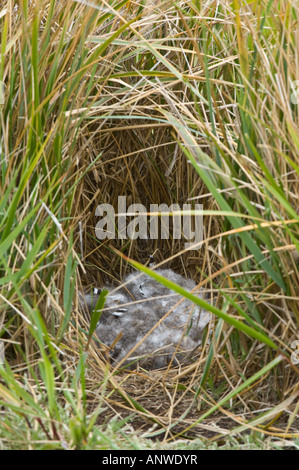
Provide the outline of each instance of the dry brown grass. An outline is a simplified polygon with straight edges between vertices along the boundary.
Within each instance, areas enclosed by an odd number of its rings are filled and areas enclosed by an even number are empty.
[[[114,369],[108,361],[107,348],[100,347],[95,338],[91,341],[86,358],[86,387],[74,392],[79,405],[72,410],[72,418],[81,406],[81,397],[87,395],[87,415],[101,402],[106,409],[98,416],[98,424],[107,424],[114,417],[130,417],[136,433],[166,441],[204,436],[216,441],[254,429],[274,437],[298,438],[298,367],[290,362],[291,342],[298,338],[299,313],[298,226],[298,107],[290,105],[291,84],[299,75],[297,20],[299,16],[298,7],[289,0],[274,1],[261,33],[267,3],[260,1],[236,12],[227,1],[195,3],[179,1],[124,2],[121,9],[116,2],[98,2],[106,11],[94,9],[79,2],[25,2],[15,11],[12,0],[0,8],[4,57],[0,72],[8,90],[5,104],[1,109],[1,213],[1,336],[5,342],[5,355],[16,379],[38,402],[37,391],[47,391],[46,406],[41,399],[41,419],[57,421],[53,397],[64,404],[64,387],[69,388],[87,342],[88,322],[78,310],[76,291],[109,283],[118,284],[132,268],[125,256],[147,265],[151,254],[157,263],[195,280],[210,296],[211,302],[231,317],[252,325],[276,345],[276,349],[235,328],[230,322],[214,315],[205,340],[190,364],[155,371]],[[127,204],[200,203],[204,205],[204,242],[199,250],[184,251],[184,240],[97,240],[94,234],[96,205],[107,202],[117,209],[117,196],[127,196]],[[23,410],[26,399],[1,371],[4,385],[0,392],[2,404],[34,417]],[[46,381],[39,368],[44,360],[55,379]]]

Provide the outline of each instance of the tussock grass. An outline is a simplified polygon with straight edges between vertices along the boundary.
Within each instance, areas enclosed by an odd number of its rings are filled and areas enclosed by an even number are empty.
[[[298,107],[295,81],[299,79],[298,58],[298,4],[290,0],[214,2],[104,0],[85,5],[83,1],[7,2],[0,7],[1,53],[0,78],[5,90],[1,101],[0,172],[0,353],[0,444],[2,448],[157,448],[246,447],[298,446],[298,365],[294,364],[294,341],[299,339],[298,213]],[[106,348],[89,336],[89,323],[77,309],[77,289],[120,281],[134,267],[144,271],[152,253],[156,262],[194,279],[209,295],[213,317],[201,348],[191,365],[158,371],[130,371],[109,366]],[[127,196],[127,204],[204,204],[204,240],[201,246],[186,252],[183,240],[98,240],[94,234],[96,205],[107,202],[117,208],[117,196]],[[170,286],[182,295],[189,295],[177,286]]]

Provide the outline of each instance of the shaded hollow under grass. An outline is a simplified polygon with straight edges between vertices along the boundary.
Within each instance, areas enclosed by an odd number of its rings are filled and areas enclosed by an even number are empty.
[[[209,444],[237,439],[241,446],[247,434],[261,433],[264,438],[287,439],[293,444],[298,437],[298,367],[294,362],[299,320],[298,299],[298,106],[295,86],[298,79],[298,6],[289,0],[245,2],[101,1],[92,7],[81,2],[23,2],[14,5],[11,1],[0,7],[1,51],[0,79],[6,87],[1,106],[0,292],[1,384],[0,445],[5,448],[116,448],[146,446],[144,439],[160,447],[174,441],[208,438]],[[193,279],[209,292],[214,315],[201,350],[189,365],[157,371],[113,369],[109,364],[107,349],[91,338],[87,351],[89,323],[77,309],[77,289],[121,281],[136,261],[146,264],[153,253],[155,261]],[[125,195],[129,204],[204,203],[204,242],[200,249],[185,252],[182,240],[112,240],[99,243],[94,234],[96,206],[101,203],[116,205],[118,195]]]
[[[99,137],[94,130],[92,147],[95,154],[102,153],[102,157],[88,172],[79,188],[75,214],[82,223],[84,256],[85,266],[88,266],[88,280],[84,283],[99,286],[108,281],[118,280],[131,269],[112,251],[112,247],[143,263],[147,263],[152,255],[156,263],[165,262],[167,266],[188,277],[200,278],[215,271],[217,264],[217,256],[205,248],[190,251],[184,250],[185,238],[173,239],[173,216],[169,215],[169,239],[161,240],[161,225],[163,221],[159,219],[159,239],[150,239],[149,220],[152,215],[148,215],[147,239],[132,239],[128,236],[123,240],[119,238],[116,225],[115,239],[98,240],[95,235],[95,227],[100,218],[95,215],[97,205],[109,203],[118,214],[118,199],[120,195],[126,197],[126,212],[132,204],[142,204],[149,213],[151,204],[166,205],[167,210],[175,203],[181,211],[184,204],[189,204],[191,210],[194,205],[191,200],[195,195],[203,194],[203,200],[206,201],[205,207],[213,209],[214,202],[211,197],[204,197],[204,186],[193,167],[189,163],[167,128],[150,127],[146,122],[137,129],[124,128],[120,130],[122,126],[110,127],[99,132]],[[215,235],[218,226],[217,222],[205,217],[203,223],[203,240]],[[88,155],[85,160],[81,159],[80,165],[87,166],[89,162]],[[126,217],[127,225],[135,217]],[[216,240],[214,247],[218,246]]]

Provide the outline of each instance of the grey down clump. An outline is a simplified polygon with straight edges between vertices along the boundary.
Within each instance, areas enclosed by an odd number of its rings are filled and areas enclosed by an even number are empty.
[[[109,291],[105,305],[96,329],[96,333],[101,342],[109,347],[113,345],[110,352],[112,361],[116,365],[125,358],[124,364],[133,368],[138,364],[146,369],[156,369],[165,367],[172,359],[175,364],[184,363],[191,360],[190,354],[200,345],[202,333],[204,328],[210,320],[210,314],[190,301],[185,299],[147,275],[135,273],[127,276],[124,280],[122,285],[116,288],[111,286],[106,287]],[[191,279],[187,279],[169,269],[163,269],[154,271],[199,297],[203,297],[201,293],[195,290],[196,285]],[[90,312],[94,309],[100,293],[96,291],[93,293],[79,294],[81,308]]]

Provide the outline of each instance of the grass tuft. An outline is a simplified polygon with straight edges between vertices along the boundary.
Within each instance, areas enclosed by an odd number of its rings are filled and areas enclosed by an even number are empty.
[[[0,449],[9,449],[263,449],[298,448],[299,430],[298,412],[299,268],[299,219],[297,211],[299,192],[298,86],[299,74],[298,3],[288,0],[237,1],[104,0],[100,2],[25,0],[0,5],[0,349]],[[102,294],[90,325],[78,307],[78,291],[110,283],[119,284],[132,267],[145,272],[213,314],[202,344],[190,364],[155,371],[131,370],[109,364],[107,349],[93,335],[107,292]],[[119,195],[127,197],[127,205],[139,203],[149,208],[151,204],[203,205],[203,243],[186,250],[183,239],[96,239],[96,207],[104,202],[112,205],[117,213]],[[203,301],[146,268],[152,254],[156,263],[191,278],[209,295],[210,302]]]

